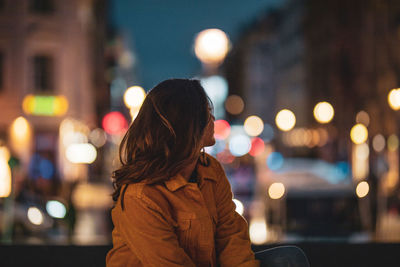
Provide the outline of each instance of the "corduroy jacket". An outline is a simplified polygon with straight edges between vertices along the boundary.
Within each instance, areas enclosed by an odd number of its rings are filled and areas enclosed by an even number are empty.
[[[107,267],[146,266],[168,267],[177,266],[244,266],[248,267],[259,266],[259,262],[254,258],[249,238],[247,222],[236,212],[230,185],[222,167],[216,159],[207,154],[210,165],[206,166],[197,163],[197,183],[188,182],[179,174],[171,178],[163,184],[149,185],[142,182],[129,185],[126,191],[124,199],[124,210],[121,209],[120,198],[111,212],[114,225],[114,229],[112,233],[113,247],[107,255],[106,260]]]

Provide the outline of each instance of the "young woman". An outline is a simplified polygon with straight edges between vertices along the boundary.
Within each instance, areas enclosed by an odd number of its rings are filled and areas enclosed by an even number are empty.
[[[113,247],[107,255],[106,262],[108,267],[123,266],[259,266],[250,245],[247,222],[235,210],[230,186],[223,169],[217,160],[202,151],[203,147],[214,145],[214,120],[210,101],[198,80],[178,79],[170,79],[160,83],[149,92],[135,120],[129,128],[120,145],[120,159],[122,166],[113,173],[115,191],[112,197],[116,202],[112,212],[114,227],[113,234]]]

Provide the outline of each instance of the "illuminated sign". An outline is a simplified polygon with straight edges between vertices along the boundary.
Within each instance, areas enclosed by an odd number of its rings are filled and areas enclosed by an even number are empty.
[[[62,116],[67,112],[68,108],[68,101],[65,96],[44,96],[32,95],[28,95],[24,98],[22,106],[25,113],[30,115],[45,116]]]

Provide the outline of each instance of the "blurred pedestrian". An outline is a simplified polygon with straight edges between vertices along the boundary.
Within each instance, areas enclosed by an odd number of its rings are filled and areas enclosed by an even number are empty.
[[[149,92],[136,118],[129,128],[120,145],[120,159],[122,166],[113,173],[115,191],[113,195],[115,205],[112,211],[112,219],[114,224],[113,237],[113,247],[107,255],[106,262],[108,267],[121,266],[258,266],[259,262],[255,258],[251,249],[247,224],[243,217],[236,213],[230,186],[222,167],[216,159],[204,152],[203,147],[214,145],[214,120],[211,103],[198,80],[178,79],[170,79],[160,83]]]

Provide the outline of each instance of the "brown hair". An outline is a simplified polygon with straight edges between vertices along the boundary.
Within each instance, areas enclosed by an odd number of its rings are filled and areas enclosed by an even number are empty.
[[[163,182],[175,175],[199,156],[201,148],[201,138],[210,116],[210,109],[212,105],[203,88],[198,80],[182,79],[169,79],[158,84],[148,93],[136,118],[127,131],[119,147],[119,154],[121,167],[113,172],[113,180],[114,192],[112,196],[115,202],[120,195],[122,186],[143,181],[152,184]],[[121,197],[121,204],[123,209],[123,198],[127,186],[124,187]]]

